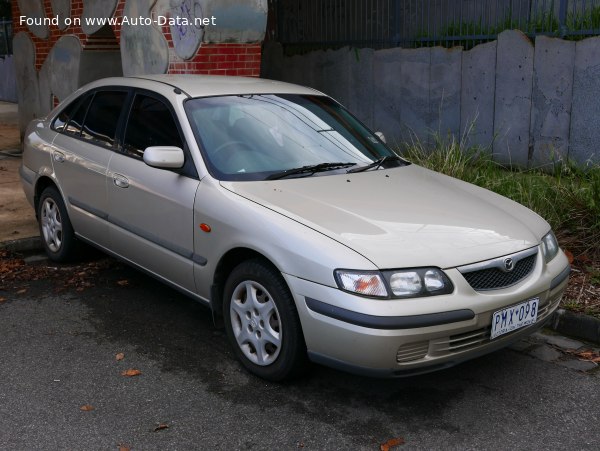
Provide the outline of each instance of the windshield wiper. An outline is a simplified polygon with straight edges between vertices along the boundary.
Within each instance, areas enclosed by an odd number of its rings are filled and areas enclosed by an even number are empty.
[[[400,160],[405,161],[401,157],[397,156],[385,156],[381,158],[368,165],[348,170],[347,173],[354,173],[366,171],[370,169],[377,169],[385,163],[389,161],[398,161]]]
[[[312,165],[303,166],[299,168],[291,169],[276,173],[267,176],[265,180],[276,180],[284,178],[289,176],[301,174],[309,174],[311,175],[315,173],[328,171],[343,168],[345,168],[356,165],[356,163],[330,162],[332,163],[323,163]]]

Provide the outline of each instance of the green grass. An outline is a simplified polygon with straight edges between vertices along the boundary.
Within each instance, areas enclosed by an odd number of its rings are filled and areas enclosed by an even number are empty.
[[[436,41],[427,41],[426,39],[431,37],[429,33],[425,32],[417,33],[415,47],[440,45],[449,47],[456,46],[463,46],[466,51],[477,45],[486,41],[496,39],[497,35],[506,30],[518,29],[531,36],[542,33],[552,36],[561,37],[561,31],[565,32],[564,38],[568,40],[580,40],[595,34],[586,35],[572,34],[581,30],[600,30],[600,6],[595,6],[579,12],[568,11],[563,31],[561,29],[559,21],[553,10],[547,11],[539,11],[528,21],[514,19],[512,11],[508,10],[504,18],[494,25],[484,25],[482,17],[479,21],[451,22],[438,33]],[[463,36],[478,36],[490,36],[490,39],[457,39]],[[420,43],[418,39],[425,39]],[[450,40],[447,38],[455,38]]]
[[[551,170],[507,168],[494,161],[491,150],[466,146],[467,136],[459,140],[452,137],[445,139],[433,134],[433,143],[430,147],[417,139],[398,147],[398,153],[414,163],[463,180],[493,191],[516,201],[538,213],[548,221],[558,236],[562,247],[568,249],[575,255],[586,254],[594,258],[600,257],[600,165],[590,165],[584,170],[569,162],[559,162],[553,165]]]
[[[587,268],[590,278],[590,283],[597,286],[600,286],[600,270],[596,270],[595,268]]]

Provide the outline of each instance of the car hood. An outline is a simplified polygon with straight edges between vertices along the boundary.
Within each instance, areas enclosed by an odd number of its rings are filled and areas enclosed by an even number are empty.
[[[350,174],[318,176],[272,181],[242,182],[220,182],[223,187],[245,198],[297,221],[357,251],[381,269],[430,266],[449,268],[477,262],[512,253],[538,245],[541,238],[550,228],[546,221],[530,210],[501,196],[475,186],[414,165],[397,168]]]

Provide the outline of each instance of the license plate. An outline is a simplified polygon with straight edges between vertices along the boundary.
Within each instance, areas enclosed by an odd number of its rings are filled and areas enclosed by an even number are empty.
[[[505,334],[535,323],[537,319],[539,298],[533,298],[519,304],[494,312],[492,319],[491,336],[490,338],[493,339]]]

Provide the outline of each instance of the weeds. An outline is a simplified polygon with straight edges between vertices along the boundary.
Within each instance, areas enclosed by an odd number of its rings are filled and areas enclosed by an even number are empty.
[[[592,165],[584,170],[578,167],[573,162],[556,162],[550,172],[538,168],[528,169],[507,168],[494,161],[491,149],[468,146],[468,132],[458,139],[452,136],[445,138],[438,134],[433,134],[432,145],[428,146],[414,136],[410,143],[399,146],[398,153],[414,163],[488,189],[518,202],[533,210],[548,221],[556,232],[563,247],[570,250],[574,255],[586,254],[594,258],[600,258],[600,166]]]
[[[494,24],[486,23],[483,17],[473,21],[457,21],[451,22],[442,29],[434,39],[428,32],[417,33],[414,42],[414,47],[423,47],[440,45],[449,47],[462,45],[465,50],[469,50],[478,44],[495,40],[502,31],[517,29],[530,36],[541,34],[559,37],[569,40],[577,41],[596,34],[600,29],[600,6],[585,7],[578,10],[568,10],[564,23],[560,22],[552,5],[549,10],[539,9],[527,19],[518,18],[511,8],[507,9],[504,17]]]

